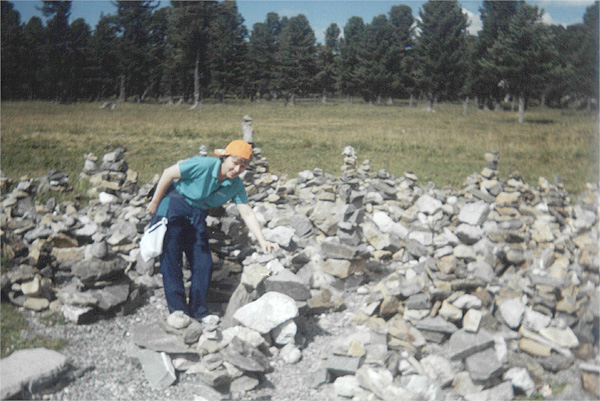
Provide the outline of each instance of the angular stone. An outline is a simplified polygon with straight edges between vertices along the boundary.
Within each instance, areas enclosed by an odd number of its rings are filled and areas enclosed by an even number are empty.
[[[499,307],[499,311],[501,316],[504,321],[509,327],[513,329],[517,329],[520,325],[522,319],[525,312],[525,306],[521,300],[516,298],[511,298],[501,303]]]
[[[256,330],[262,334],[266,334],[279,325],[298,316],[298,308],[294,299],[284,294],[276,292],[267,292],[257,300],[243,306],[234,313],[233,318],[246,327]]]
[[[353,274],[352,268],[352,264],[349,260],[335,259],[327,259],[323,264],[321,268],[323,272],[330,274],[336,277],[344,279]]]
[[[264,235],[266,240],[277,243],[279,245],[284,248],[288,248],[296,231],[292,228],[283,226],[279,226],[272,229],[266,228],[263,229]]]
[[[235,337],[232,342],[222,353],[224,359],[242,371],[251,372],[266,372],[270,367],[269,362],[265,355],[248,343]]]
[[[497,206],[502,207],[513,206],[517,206],[520,200],[521,196],[520,192],[502,192],[496,196],[496,202]]]
[[[433,215],[442,208],[443,205],[441,201],[432,197],[426,194],[420,197],[415,203],[416,208],[421,212],[429,215]]]
[[[343,376],[339,377],[334,381],[333,385],[335,394],[339,397],[350,398],[350,399],[360,393],[361,389],[358,379],[354,375],[350,376]]]
[[[20,395],[25,388],[30,392],[37,390],[42,385],[51,381],[57,380],[68,368],[68,361],[66,357],[55,351],[43,348],[34,348],[15,351],[10,355],[0,361],[2,377],[0,381],[0,399],[6,400]]]
[[[483,315],[479,310],[473,309],[469,309],[463,318],[463,328],[468,332],[476,333],[479,329],[480,323],[482,319]]]
[[[550,356],[551,352],[551,347],[539,343],[533,340],[526,338],[521,338],[519,341],[519,348],[523,351],[535,356]]]
[[[571,329],[568,326],[563,329],[556,327],[546,327],[540,330],[539,329],[539,334],[543,337],[562,347],[569,348],[575,348],[579,346],[579,342],[577,338]]]
[[[251,264],[247,266],[244,266],[242,275],[241,280],[241,284],[246,285],[247,289],[251,291],[257,288],[268,278],[271,273],[267,267],[262,264]]]
[[[476,383],[487,383],[502,373],[502,363],[498,360],[495,352],[493,348],[488,348],[467,357],[465,361],[466,366],[472,379]]]
[[[355,257],[356,253],[356,247],[352,247],[348,245],[334,241],[330,240],[326,240],[321,243],[321,251],[325,259],[334,259],[351,260]]]
[[[514,392],[512,384],[508,381],[505,381],[497,386],[477,393],[468,394],[464,396],[466,401],[512,401],[514,398]]]
[[[503,379],[511,382],[514,388],[525,394],[529,398],[536,389],[536,384],[531,378],[526,368],[520,367],[513,367],[504,373]]]
[[[171,354],[176,353],[185,353],[194,352],[191,348],[186,345],[181,337],[172,334],[168,334],[157,326],[148,324],[149,325],[143,325],[135,326],[130,329],[132,341],[139,346],[157,352],[166,352]]]
[[[260,382],[258,379],[244,375],[232,381],[230,385],[229,391],[232,393],[244,393],[250,391],[254,389],[258,386]]]
[[[476,353],[492,347],[494,346],[494,338],[487,330],[482,328],[478,333],[472,333],[467,331],[463,328],[455,332],[450,338],[448,342],[448,356],[453,360],[464,359]]]
[[[141,363],[144,374],[151,387],[158,390],[167,388],[177,379],[174,367],[169,356],[164,352],[157,352],[146,349],[140,349],[137,354],[137,357]]]
[[[102,280],[114,280],[122,275],[127,266],[127,262],[120,258],[115,258],[109,261],[99,260],[93,260],[89,261],[85,260],[77,263],[70,269],[75,276],[79,277],[84,284],[93,283]]]
[[[434,317],[429,317],[419,321],[416,324],[416,328],[420,330],[425,330],[447,334],[451,334],[457,331],[458,329],[455,325],[438,316]]]
[[[266,279],[264,283],[265,289],[267,292],[272,291],[282,293],[289,296],[297,301],[304,301],[311,297],[311,294],[309,289],[296,274],[292,273],[290,270],[284,269]]]
[[[458,222],[465,223],[474,226],[482,225],[487,218],[490,210],[488,203],[483,201],[476,201],[476,202],[465,204],[461,209],[458,215]]]
[[[457,308],[448,302],[448,300],[444,300],[441,307],[439,311],[439,315],[445,319],[454,322],[459,321],[463,317],[463,313],[461,309]]]
[[[333,355],[328,358],[324,365],[328,372],[336,376],[345,375],[352,375],[356,374],[362,364],[362,358],[358,357],[343,356],[337,355]]]
[[[419,360],[422,366],[426,375],[437,383],[440,387],[444,387],[450,384],[453,380],[454,376],[454,372],[449,360],[439,355],[429,355]]]
[[[460,395],[464,397],[469,394],[475,393],[479,393],[483,389],[483,385],[475,385],[472,381],[470,376],[468,372],[464,371],[456,374],[453,380],[452,385],[455,391]]]

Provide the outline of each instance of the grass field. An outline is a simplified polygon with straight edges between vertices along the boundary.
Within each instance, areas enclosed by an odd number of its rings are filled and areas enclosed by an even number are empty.
[[[319,102],[305,101],[292,108],[273,102],[206,104],[200,109],[188,110],[188,105],[122,104],[114,111],[99,108],[101,103],[83,103],[64,105],[48,102],[1,102],[2,134],[1,164],[2,172],[14,179],[22,175],[37,177],[52,169],[58,169],[70,175],[75,182],[83,166],[83,153],[93,152],[99,157],[117,147],[125,147],[128,165],[140,174],[140,184],[148,182],[153,176],[178,160],[195,155],[202,143],[210,148],[223,147],[231,140],[241,138],[241,118],[247,114],[252,117],[256,144],[261,147],[273,173],[293,177],[300,171],[317,167],[338,176],[343,162],[341,153],[345,145],[353,145],[360,162],[369,158],[373,171],[384,168],[397,177],[410,170],[418,176],[421,184],[433,181],[438,187],[447,186],[459,187],[469,174],[481,171],[485,165],[483,153],[497,150],[500,155],[500,177],[505,178],[517,169],[528,183],[535,185],[540,175],[553,182],[555,174],[560,175],[570,193],[579,193],[587,182],[598,182],[598,115],[581,111],[532,108],[525,113],[525,123],[518,125],[516,112],[478,111],[471,107],[465,116],[461,104],[438,104],[435,113],[424,112],[422,103],[412,109],[402,102],[392,105],[370,105],[337,100],[324,105]]]

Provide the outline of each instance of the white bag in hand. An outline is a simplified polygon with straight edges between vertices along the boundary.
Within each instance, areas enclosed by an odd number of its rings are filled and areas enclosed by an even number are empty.
[[[140,251],[142,257],[146,262],[162,254],[164,237],[167,229],[167,225],[168,221],[166,217],[163,218],[147,229],[144,233],[140,242]]]

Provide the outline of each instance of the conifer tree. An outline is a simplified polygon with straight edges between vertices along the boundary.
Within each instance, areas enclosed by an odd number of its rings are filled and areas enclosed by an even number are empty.
[[[365,26],[361,17],[351,17],[344,27],[344,36],[340,43],[340,91],[349,98],[360,94],[361,81],[358,70],[359,64],[359,53],[363,45],[363,39],[365,30]]]
[[[247,84],[252,100],[257,93],[261,98],[267,94],[270,98],[276,96],[277,86],[275,82],[276,71],[278,70],[276,57],[279,47],[279,36],[283,27],[287,21],[287,18],[280,19],[277,13],[271,12],[266,15],[265,22],[255,23],[252,30],[249,41],[248,70],[250,83]]]
[[[419,87],[427,99],[427,110],[433,111],[433,101],[439,97],[447,99],[455,98],[459,93],[465,78],[465,42],[467,23],[467,17],[462,11],[457,1],[430,1],[424,4],[420,14],[421,20],[418,24],[420,35],[415,45],[416,61],[416,80]]]
[[[309,94],[314,87],[314,82],[313,78],[316,73],[316,62],[315,37],[314,32],[310,26],[307,19],[303,14],[288,19],[279,36],[279,47],[276,60],[279,68],[276,78],[279,89],[289,103],[294,107],[296,96]]]
[[[152,13],[157,6],[156,0],[150,0],[138,1],[116,0],[117,11],[116,18],[119,36],[118,59],[120,87],[119,100],[124,101],[127,96],[135,96],[139,101],[143,98],[148,86],[148,81],[151,65],[148,55],[150,51],[150,30]]]
[[[246,40],[248,33],[246,28],[243,24],[244,20],[238,11],[235,0],[227,0],[222,3],[218,3],[216,10],[215,17],[211,22],[209,47],[211,79],[211,89],[221,103],[223,102],[225,95],[236,91],[243,87],[245,67],[248,46]]]
[[[117,96],[118,92],[119,74],[118,60],[117,27],[116,19],[114,15],[101,15],[90,40],[91,55],[90,56],[91,80],[89,88],[91,92],[90,97],[97,99],[103,99]]]
[[[325,33],[325,45],[317,44],[317,65],[318,72],[315,78],[317,88],[321,91],[322,100],[323,104],[327,102],[327,94],[336,92],[336,85],[339,79],[339,58],[340,28],[333,22],[327,29]]]
[[[535,6],[523,4],[510,22],[506,32],[500,32],[497,40],[490,50],[487,56],[480,60],[480,65],[485,68],[497,72],[508,92],[519,97],[519,123],[524,122],[525,102],[527,98],[539,95],[546,85],[549,78],[553,78],[558,72],[557,56],[553,41],[553,37],[549,28],[541,22],[543,13]]]
[[[2,99],[15,99],[23,96],[24,77],[22,68],[25,64],[23,57],[26,54],[24,46],[24,36],[20,21],[20,15],[18,11],[14,10],[13,4],[2,0],[1,5],[1,24],[0,26],[2,39],[1,44],[1,62],[2,66],[1,70],[2,88]]]

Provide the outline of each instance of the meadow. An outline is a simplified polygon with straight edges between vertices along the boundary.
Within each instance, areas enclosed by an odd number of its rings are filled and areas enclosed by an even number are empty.
[[[398,102],[394,105],[368,105],[361,102],[349,103],[344,100],[336,100],[326,104],[306,99],[292,108],[279,102],[228,102],[224,104],[205,103],[201,109],[189,110],[189,105],[139,104],[125,103],[112,110],[100,108],[100,103],[81,103],[62,105],[51,102],[1,102],[2,172],[14,180],[22,176],[38,177],[53,169],[67,173],[74,185],[83,166],[83,154],[91,152],[100,157],[120,146],[127,150],[126,160],[131,168],[139,173],[139,183],[144,184],[166,167],[180,160],[197,154],[200,145],[205,144],[211,151],[241,137],[241,118],[247,114],[253,118],[255,141],[268,161],[271,173],[293,179],[301,170],[318,168],[335,175],[341,174],[342,150],[347,144],[354,147],[361,162],[368,158],[373,170],[384,169],[398,177],[410,170],[419,177],[419,185],[432,181],[438,187],[448,186],[459,188],[469,174],[480,172],[485,165],[483,153],[497,150],[500,156],[499,173],[504,180],[517,170],[530,185],[536,185],[540,175],[553,183],[556,173],[564,180],[566,189],[573,194],[581,193],[587,182],[598,182],[598,113],[533,107],[527,110],[524,124],[518,124],[516,112],[476,110],[473,106],[464,116],[462,103],[437,103],[434,114],[424,111],[422,103],[410,108],[406,102]]]

